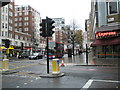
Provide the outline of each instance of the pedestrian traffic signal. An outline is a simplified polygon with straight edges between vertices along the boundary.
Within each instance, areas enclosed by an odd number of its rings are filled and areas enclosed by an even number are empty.
[[[5,47],[8,48],[9,48],[10,42],[10,40],[6,39],[5,40]]]
[[[54,23],[56,22],[54,21],[50,18],[47,18],[47,35],[48,37],[52,37],[53,32],[54,34],[53,28],[55,28],[55,26],[53,26],[53,22]]]
[[[40,33],[41,31],[40,36],[45,37],[46,37],[47,33],[46,35],[46,19],[42,19],[42,23],[40,23]]]

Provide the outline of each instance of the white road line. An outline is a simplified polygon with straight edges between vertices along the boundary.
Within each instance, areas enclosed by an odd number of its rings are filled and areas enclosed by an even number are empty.
[[[82,89],[85,88],[86,88],[86,89],[90,87],[93,81],[91,78],[82,88]],[[80,88],[80,90],[81,90],[81,89]]]
[[[101,80],[93,79],[93,81],[105,82],[109,82],[116,83],[120,83],[120,81],[116,81],[110,80]]]
[[[93,79],[89,79],[88,82],[79,90],[87,90],[91,85],[93,81],[102,82],[107,82],[116,83],[120,83],[120,81],[108,80],[101,80]]]
[[[24,83],[24,85],[27,85],[27,83]]]
[[[20,88],[20,86],[16,86],[16,88]]]

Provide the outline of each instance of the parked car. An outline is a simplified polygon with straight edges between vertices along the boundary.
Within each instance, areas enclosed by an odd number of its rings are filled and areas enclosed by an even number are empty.
[[[40,53],[33,53],[30,57],[29,55],[29,59],[42,59],[43,55]]]
[[[18,57],[18,59],[24,58],[28,58],[29,55],[25,53],[21,53]]]

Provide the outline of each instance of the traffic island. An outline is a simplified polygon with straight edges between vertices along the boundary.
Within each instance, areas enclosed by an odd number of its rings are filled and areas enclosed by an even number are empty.
[[[2,71],[1,75],[2,74],[3,75],[7,75],[17,73],[20,71]]]
[[[65,75],[64,73],[55,74],[49,73],[51,74],[46,74],[40,75],[40,77],[45,78],[56,78],[61,77]]]

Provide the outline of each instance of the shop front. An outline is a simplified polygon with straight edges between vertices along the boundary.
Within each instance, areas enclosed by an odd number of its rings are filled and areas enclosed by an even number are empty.
[[[117,31],[110,31],[106,32],[97,32],[95,36],[96,36],[96,38],[92,44],[91,43],[91,47],[93,47],[93,55],[99,58],[120,58],[120,33]]]

